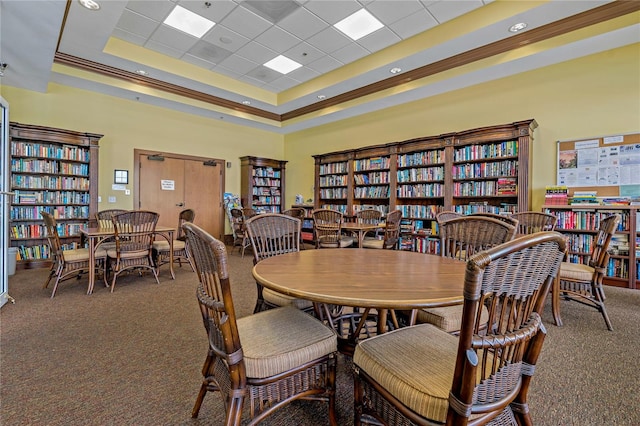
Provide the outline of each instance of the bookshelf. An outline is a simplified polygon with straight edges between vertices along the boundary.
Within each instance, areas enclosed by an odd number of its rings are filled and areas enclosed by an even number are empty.
[[[17,248],[18,254],[17,269],[48,267],[50,255],[45,229],[40,212],[44,210],[55,216],[58,223],[58,231],[66,248],[76,248],[80,242],[79,230],[93,221],[97,208],[98,172],[98,144],[103,135],[17,123],[10,123],[9,130],[10,144],[11,190],[14,194],[10,207],[10,220],[9,225],[10,245]]]
[[[534,129],[538,127],[534,119],[468,130],[313,156],[315,161],[315,207],[336,209],[351,217],[362,208],[377,208],[385,213],[399,208],[403,214],[400,248],[433,254],[438,250],[436,214],[444,210],[451,210],[464,214],[479,212],[510,213],[529,210],[531,202],[529,183],[531,179],[530,160]]]
[[[601,219],[611,214],[617,214],[622,218],[609,246],[610,259],[603,282],[608,285],[636,289],[640,289],[640,206],[573,206],[543,205],[543,211],[555,215],[558,219],[556,230],[566,235],[569,243],[567,256],[569,261],[576,263],[585,263],[588,259],[592,242]]]
[[[260,213],[281,213],[285,209],[284,205],[285,195],[285,168],[287,162],[273,159],[246,156],[240,158],[241,162],[241,199],[243,207],[251,207]]]

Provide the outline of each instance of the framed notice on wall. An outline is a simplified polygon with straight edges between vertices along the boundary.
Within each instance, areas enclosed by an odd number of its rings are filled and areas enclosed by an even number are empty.
[[[582,140],[558,141],[557,146],[557,185],[569,187],[570,193],[584,190],[597,191],[599,196],[640,195],[640,133],[619,135],[590,138]]]

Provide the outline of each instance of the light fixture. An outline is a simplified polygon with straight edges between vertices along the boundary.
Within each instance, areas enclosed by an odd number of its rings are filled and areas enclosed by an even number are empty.
[[[394,67],[390,69],[389,72],[393,74],[397,74],[401,72],[402,70],[402,69],[398,67]]]
[[[139,69],[134,72],[140,75],[144,76],[148,75],[148,72],[144,70],[140,69]]]
[[[317,98],[321,100],[325,99],[326,97],[326,95],[317,95]]]
[[[215,24],[214,22],[195,13],[178,5],[177,5],[167,17],[164,21],[165,24],[195,37],[200,38],[210,30]]]
[[[0,64],[0,77],[4,76],[4,73],[8,65],[8,64],[3,62],[1,63]]]
[[[242,103],[244,105],[251,105],[251,102],[248,100],[243,100]]]
[[[385,26],[365,9],[361,9],[333,25],[339,30],[354,40],[357,40]]]
[[[527,24],[523,22],[521,22],[513,25],[509,28],[509,32],[516,33],[523,30],[527,27]]]
[[[99,10],[101,5],[97,2],[93,0],[78,0],[79,3],[84,7],[90,10]]]
[[[302,67],[302,65],[282,55],[280,55],[275,58],[271,60],[263,65],[267,67],[283,74],[286,74],[298,68]]]

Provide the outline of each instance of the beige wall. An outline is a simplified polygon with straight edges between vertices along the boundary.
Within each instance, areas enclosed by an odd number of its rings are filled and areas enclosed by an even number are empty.
[[[129,188],[133,190],[133,148],[223,159],[232,163],[232,168],[226,168],[226,192],[240,193],[240,156],[251,155],[279,159],[284,156],[282,135],[183,113],[55,84],[50,84],[47,93],[40,93],[2,86],[2,95],[10,105],[10,121],[62,128],[105,135],[100,141],[99,194],[102,198],[99,209],[112,208],[133,208],[133,195],[125,196],[123,191],[111,191],[114,169],[130,170]],[[116,204],[107,204],[108,196],[116,196]]]
[[[556,184],[556,141],[635,132],[640,132],[640,43],[487,83],[465,89],[308,130],[285,136],[285,157],[294,167],[288,168],[287,198],[290,202],[297,193],[303,194],[306,199],[313,196],[313,155],[357,147],[404,140],[413,138],[518,121],[533,118],[540,124],[534,134],[533,177],[533,209],[539,209],[544,199],[544,186]]]
[[[640,43],[469,88],[285,136],[173,111],[54,84],[44,94],[3,86],[1,94],[10,103],[11,121],[105,134],[100,145],[100,194],[103,200],[100,208],[106,208],[107,196],[118,196],[118,202],[107,207],[132,208],[132,197],[111,189],[114,169],[133,169],[133,148],[221,158],[233,162],[233,167],[226,170],[226,192],[240,192],[239,156],[249,155],[287,160],[286,204],[292,204],[296,194],[302,194],[306,199],[312,197],[314,172],[312,155],[334,151],[534,118],[540,124],[535,133],[533,164],[533,208],[538,209],[542,203],[545,185],[555,184],[555,153],[557,140],[572,139],[640,131]]]

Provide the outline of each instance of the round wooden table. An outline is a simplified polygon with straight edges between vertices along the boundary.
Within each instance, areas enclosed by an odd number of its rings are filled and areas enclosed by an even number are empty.
[[[346,248],[308,250],[276,256],[261,261],[253,267],[253,276],[259,284],[280,293],[326,305],[334,305],[377,310],[380,316],[378,320],[378,332],[384,332],[387,310],[408,310],[457,304],[462,303],[465,268],[465,262],[449,258],[406,251]],[[347,347],[355,343],[352,338]]]

